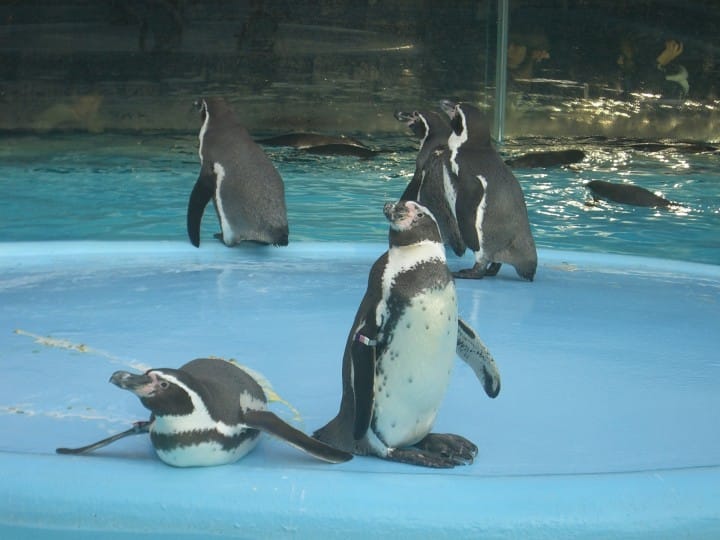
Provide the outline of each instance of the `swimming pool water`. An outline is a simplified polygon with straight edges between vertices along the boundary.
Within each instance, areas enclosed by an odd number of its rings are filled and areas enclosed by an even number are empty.
[[[368,268],[382,251],[388,233],[381,204],[400,195],[414,168],[416,145],[402,134],[367,141],[388,151],[371,160],[316,156],[285,148],[267,150],[286,181],[291,234],[289,248],[229,250],[211,238],[218,225],[211,207],[207,211],[200,250],[191,247],[185,233],[185,207],[199,168],[195,135],[6,137],[0,147],[0,361],[4,374],[0,417],[0,538],[205,538],[209,536],[283,538],[475,538],[717,538],[720,524],[719,438],[714,415],[718,409],[717,317],[720,266],[559,250],[614,252],[720,264],[717,234],[720,204],[717,154],[643,153],[622,140],[512,140],[501,149],[507,156],[547,148],[583,146],[588,160],[574,169],[518,170],[540,252],[540,280],[528,285],[508,269],[493,280],[458,281],[458,313],[478,331],[498,361],[504,388],[496,400],[486,399],[467,365],[457,365],[437,422],[438,432],[457,432],[478,443],[481,452],[473,466],[438,472],[360,456],[342,466],[324,466],[269,437],[236,466],[178,471],[158,462],[147,438],[130,438],[92,456],[57,456],[53,448],[95,441],[148,416],[138,399],[110,387],[106,379],[115,369],[176,366],[201,355],[233,358],[265,374],[279,393],[301,412],[301,428],[311,432],[336,413],[340,394],[340,363],[348,328],[366,285]],[[585,182],[595,179],[632,181],[681,203],[672,211],[610,205],[586,206]]]
[[[584,162],[568,168],[518,169],[514,172],[522,184],[537,245],[544,248],[627,254],[720,264],[720,153],[688,153],[672,148],[656,152],[643,151],[624,140],[592,139],[532,139],[508,140],[499,150],[508,157],[542,149],[581,148],[588,154]],[[178,135],[101,135],[5,136],[0,152],[0,241],[73,240],[186,240],[185,217],[187,200],[199,170],[196,134]],[[417,144],[411,136],[399,133],[372,137],[354,135],[383,152],[373,159],[314,155],[291,148],[265,148],[285,181],[291,241],[386,242],[387,226],[381,210],[384,202],[398,198],[413,173]],[[629,182],[661,193],[679,205],[672,210],[642,208],[608,203],[587,206],[588,196],[584,184],[591,180]],[[208,207],[203,224],[201,242],[212,242],[218,227],[214,212]]]

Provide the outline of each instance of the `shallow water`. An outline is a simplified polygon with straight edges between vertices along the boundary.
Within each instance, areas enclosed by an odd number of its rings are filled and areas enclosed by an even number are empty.
[[[582,163],[568,168],[520,169],[514,170],[523,187],[537,245],[544,248],[629,254],[720,264],[720,153],[689,153],[673,147],[652,153],[638,148],[637,141],[597,139],[532,139],[509,140],[499,149],[506,158],[537,150],[581,148],[588,154]],[[0,153],[0,241],[64,240],[184,240],[186,203],[199,169],[196,135],[100,135],[5,136]],[[387,227],[381,209],[384,202],[398,198],[413,173],[417,143],[409,136],[401,134],[375,137],[354,135],[383,152],[373,159],[314,155],[288,147],[265,149],[285,180],[291,241],[385,242]],[[679,204],[671,210],[635,207],[609,203],[590,205],[584,184],[591,180],[633,183],[658,193]],[[203,221],[202,242],[211,242],[219,226],[210,206]]]

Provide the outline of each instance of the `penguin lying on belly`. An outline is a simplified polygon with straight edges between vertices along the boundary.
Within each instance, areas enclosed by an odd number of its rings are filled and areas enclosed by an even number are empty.
[[[455,285],[446,264],[444,248],[435,219],[428,209],[413,201],[400,201],[385,205],[384,213],[390,222],[389,249],[372,266],[367,287],[346,342],[342,369],[343,391],[339,414],[325,426],[314,433],[314,437],[338,449],[360,455],[372,455],[389,460],[430,467],[445,468],[472,463],[478,450],[473,443],[459,435],[430,433],[449,382],[456,353],[472,367],[490,398],[497,396],[500,390],[500,377],[492,356],[471,328],[458,317]]]
[[[240,124],[232,110],[222,98],[205,98],[196,103],[201,113],[202,123],[199,136],[200,173],[189,198],[187,214],[187,231],[192,244],[199,248],[201,220],[208,203],[212,198],[222,231],[218,236],[226,246],[231,246],[246,241],[283,246],[287,245],[289,232],[283,180],[263,150],[253,141],[245,128]]]
[[[267,399],[261,386],[251,375],[236,364],[215,358],[204,358],[194,360],[177,369],[152,369],[140,375],[122,371],[114,372],[110,382],[135,394],[152,413],[150,420],[138,422],[131,429],[84,447],[72,449],[57,448],[59,454],[85,454],[130,435],[149,433],[152,443],[159,458],[168,465],[183,467],[220,465],[235,462],[251,451],[258,443],[260,432],[264,431],[279,438],[319,459],[333,463],[345,462],[352,458],[351,454],[332,448],[292,427],[267,409]]]

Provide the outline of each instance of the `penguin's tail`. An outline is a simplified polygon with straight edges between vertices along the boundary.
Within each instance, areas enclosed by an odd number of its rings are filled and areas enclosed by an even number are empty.
[[[343,427],[343,423],[338,415],[326,425],[313,433],[312,437],[334,448],[347,452],[354,452],[355,445],[351,435]]]
[[[287,231],[285,231],[285,232],[279,235],[278,236],[276,240],[273,244],[276,246],[287,246],[289,243],[289,235]]]

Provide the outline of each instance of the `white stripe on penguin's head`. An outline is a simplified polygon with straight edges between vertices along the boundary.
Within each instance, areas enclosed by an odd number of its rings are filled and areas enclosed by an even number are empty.
[[[203,159],[203,142],[205,134],[207,130],[210,116],[208,108],[207,102],[204,98],[197,101],[196,104],[198,108],[201,115],[202,123],[198,138],[199,138],[199,147],[198,151],[201,163],[202,165]]]
[[[199,394],[176,377],[162,370],[152,370],[151,373],[183,390],[190,398],[193,408],[193,412],[189,414],[177,415],[161,415],[155,414],[155,420],[152,430],[157,433],[164,433],[170,435],[176,433],[189,431],[216,430],[223,435],[231,437],[241,432],[248,426],[241,424],[231,426],[213,419],[206,405]]]

